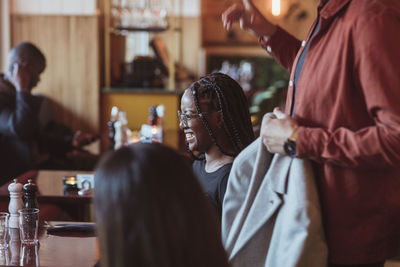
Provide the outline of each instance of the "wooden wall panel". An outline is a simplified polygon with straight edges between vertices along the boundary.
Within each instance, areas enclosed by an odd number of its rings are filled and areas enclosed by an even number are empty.
[[[24,15],[12,15],[11,20],[12,46],[24,41],[34,42],[45,54],[47,61],[47,68],[41,77],[41,81],[34,91],[50,98],[54,103],[55,118],[76,130],[99,132],[99,92],[100,85],[99,68],[99,49],[98,18],[94,16],[46,16]]]
[[[12,0],[12,10],[14,14],[32,14],[39,15],[37,14],[56,15],[95,15],[96,11],[97,1],[95,0],[37,0]]]
[[[1,0],[0,3],[0,72],[5,72],[7,68],[7,55],[9,50],[10,42],[10,15],[9,0]]]

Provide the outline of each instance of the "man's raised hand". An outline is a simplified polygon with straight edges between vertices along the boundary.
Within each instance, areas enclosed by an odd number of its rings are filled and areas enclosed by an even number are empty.
[[[226,30],[230,30],[233,23],[238,22],[243,30],[244,29],[257,36],[264,36],[268,37],[272,36],[275,32],[277,27],[273,24],[268,21],[261,13],[255,5],[252,0],[243,0],[242,3],[236,3],[232,5],[227,9],[223,12],[222,17],[223,25]]]

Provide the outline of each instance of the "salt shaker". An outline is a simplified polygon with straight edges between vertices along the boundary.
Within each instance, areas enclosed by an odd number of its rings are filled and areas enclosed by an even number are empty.
[[[22,184],[17,182],[17,179],[14,179],[12,183],[8,186],[8,189],[10,193],[10,198],[9,207],[8,207],[10,215],[9,226],[11,228],[19,228],[19,215],[18,210],[23,209],[22,192],[23,186]]]
[[[11,255],[10,265],[15,266],[19,266],[20,262],[20,250],[21,244],[20,233],[18,229],[15,229],[11,228],[9,232],[10,238],[9,243],[9,247]]]

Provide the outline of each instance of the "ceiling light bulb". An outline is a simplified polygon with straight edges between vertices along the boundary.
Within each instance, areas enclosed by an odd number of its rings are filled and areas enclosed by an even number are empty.
[[[277,16],[281,15],[280,14],[280,0],[272,0],[272,15]]]

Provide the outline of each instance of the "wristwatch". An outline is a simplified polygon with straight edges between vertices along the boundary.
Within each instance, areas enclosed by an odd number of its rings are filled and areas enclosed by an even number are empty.
[[[286,141],[284,144],[284,150],[287,155],[291,157],[296,157],[297,153],[296,146],[297,133],[298,127],[296,126],[291,135]]]

